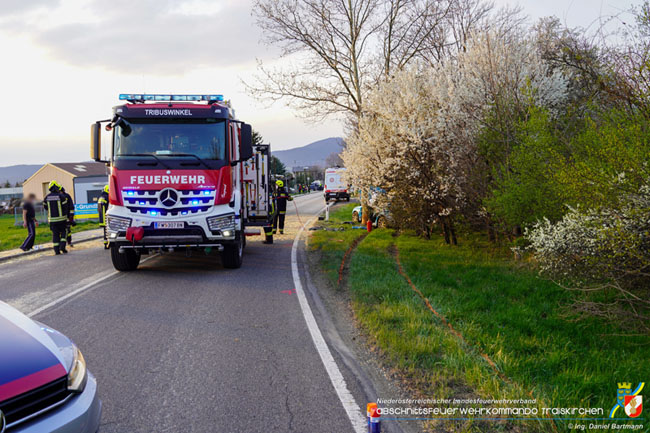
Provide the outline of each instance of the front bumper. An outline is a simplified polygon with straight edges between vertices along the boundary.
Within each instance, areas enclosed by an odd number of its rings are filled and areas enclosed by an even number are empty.
[[[333,199],[347,199],[350,197],[348,192],[327,192],[324,194],[326,200]]]
[[[73,394],[61,405],[40,415],[29,421],[18,425],[7,430],[7,433],[41,433],[45,432],[68,433],[96,433],[99,428],[102,409],[102,405],[97,393],[97,383],[95,378],[92,374],[88,373],[88,379],[84,391],[80,394]]]
[[[241,224],[239,216],[235,216],[233,209],[226,205],[213,207],[209,212],[205,212],[198,215],[189,215],[169,217],[161,216],[135,215],[123,207],[113,206],[109,209],[108,216],[107,233],[109,242],[121,248],[167,248],[218,247],[223,244],[236,242],[236,232],[240,230]],[[232,224],[222,227],[210,227],[208,219],[218,218],[233,214]],[[126,236],[128,227],[142,227],[144,231],[142,239],[133,243]],[[183,228],[154,228],[161,223],[183,223]],[[112,223],[110,219],[124,221],[123,227]]]

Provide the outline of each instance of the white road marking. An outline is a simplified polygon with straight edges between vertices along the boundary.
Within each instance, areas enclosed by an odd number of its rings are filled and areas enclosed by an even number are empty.
[[[299,229],[294,239],[291,252],[291,262],[293,279],[296,292],[303,315],[313,341],[331,381],[352,425],[355,432],[360,433],[367,431],[367,423],[361,411],[354,398],[348,389],[345,380],[336,363],[324,339],[313,314],[306,297],[301,283],[297,259],[297,250],[300,237],[304,230],[304,226]],[[313,217],[305,224],[308,225],[317,217]]]
[[[87,290],[92,287],[97,285],[106,280],[120,273],[119,271],[113,271],[96,279],[60,297],[28,313],[24,313],[29,317],[33,317],[38,314],[82,292]],[[144,259],[139,263],[144,263],[147,261],[152,259],[158,255],[154,255]]]

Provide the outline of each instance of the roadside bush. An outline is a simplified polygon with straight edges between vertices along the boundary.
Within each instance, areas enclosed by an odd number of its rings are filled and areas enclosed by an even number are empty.
[[[516,141],[506,163],[495,164],[492,174],[493,187],[484,201],[487,210],[506,230],[517,226],[530,227],[541,218],[545,217],[552,221],[558,221],[566,212],[566,195],[563,185],[556,180],[556,173],[563,168],[565,158],[562,152],[562,147],[556,136],[553,123],[546,112],[540,109],[533,108],[528,120],[520,123]]]
[[[627,203],[619,208],[604,208],[585,211],[573,209],[558,222],[553,223],[545,219],[526,232],[532,250],[541,267],[541,272],[569,289],[579,293],[576,299],[576,307],[581,312],[605,317],[614,320],[638,323],[646,332],[650,331],[650,182],[646,182],[637,193],[626,195]]]
[[[484,201],[487,210],[507,229],[517,226],[530,227],[543,217],[552,222],[558,221],[566,214],[568,207],[587,209],[620,208],[625,204],[628,195],[637,192],[650,176],[650,122],[641,115],[617,110],[594,112],[584,120],[578,130],[571,133],[557,127],[555,122],[544,110],[533,108],[527,120],[519,125],[516,141],[509,156],[507,164],[498,164],[492,174],[494,186]]]

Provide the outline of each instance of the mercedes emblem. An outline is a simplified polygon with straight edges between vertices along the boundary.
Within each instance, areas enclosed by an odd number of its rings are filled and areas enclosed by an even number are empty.
[[[170,208],[176,205],[178,201],[178,192],[171,188],[168,188],[161,191],[159,199],[162,205],[168,208]]]

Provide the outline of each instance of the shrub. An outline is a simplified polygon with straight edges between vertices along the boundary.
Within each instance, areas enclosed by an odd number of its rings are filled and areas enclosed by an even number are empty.
[[[540,264],[541,272],[568,288],[579,293],[575,303],[579,311],[618,320],[637,322],[647,332],[650,328],[650,182],[646,182],[637,193],[627,195],[627,203],[619,208],[604,208],[585,211],[572,209],[558,223],[552,223],[547,219],[538,223],[526,233],[530,246]]]

